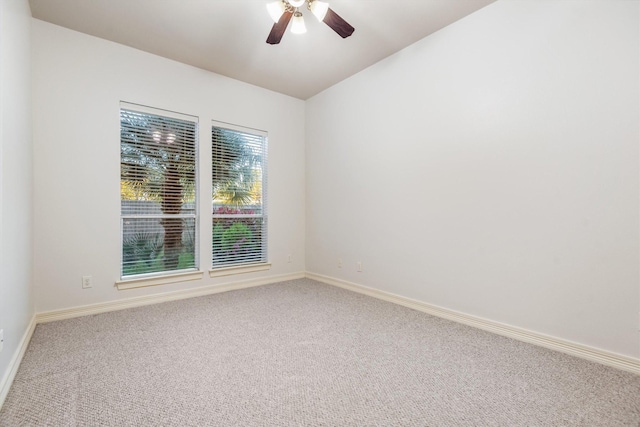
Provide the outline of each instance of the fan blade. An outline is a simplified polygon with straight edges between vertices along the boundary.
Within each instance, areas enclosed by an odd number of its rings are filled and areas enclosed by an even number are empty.
[[[328,8],[327,12],[323,20],[323,21],[339,35],[343,38],[349,37],[354,31],[354,28],[330,8]]]
[[[272,28],[266,41],[269,44],[279,44],[293,15],[293,13],[289,11],[285,11],[280,18],[278,22],[274,24]]]

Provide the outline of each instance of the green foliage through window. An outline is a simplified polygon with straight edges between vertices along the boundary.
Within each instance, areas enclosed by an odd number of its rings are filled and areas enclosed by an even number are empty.
[[[196,246],[195,242],[196,210],[196,146],[197,120],[191,117],[179,118],[161,111],[154,113],[143,107],[138,110],[135,106],[120,109],[121,134],[121,183],[122,253],[122,276],[173,271],[196,268]]]
[[[213,125],[212,130],[212,262],[214,268],[218,267],[267,261],[267,244],[266,233],[267,227],[266,204],[266,135],[257,131],[230,128]]]

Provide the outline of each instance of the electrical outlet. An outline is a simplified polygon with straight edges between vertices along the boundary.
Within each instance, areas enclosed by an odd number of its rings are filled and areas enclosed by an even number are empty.
[[[83,289],[92,288],[92,276],[82,276],[82,287]]]
[[[0,352],[2,352],[4,339],[3,334],[3,329],[0,329]]]
[[[343,263],[342,259],[338,259],[338,260],[337,264],[338,268],[343,268]]]
[[[357,270],[358,272],[362,272],[363,271],[362,268],[362,262],[358,261],[357,264]]]

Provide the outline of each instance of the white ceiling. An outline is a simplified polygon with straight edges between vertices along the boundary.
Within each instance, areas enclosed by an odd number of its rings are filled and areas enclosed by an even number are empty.
[[[308,32],[302,35],[292,34],[288,29],[279,45],[270,45],[265,42],[273,24],[264,6],[272,0],[30,0],[32,15],[36,18],[178,61],[304,100],[457,20],[496,0],[327,0],[331,8],[355,28],[354,35],[344,40],[327,26],[319,21],[304,7],[303,13]]]

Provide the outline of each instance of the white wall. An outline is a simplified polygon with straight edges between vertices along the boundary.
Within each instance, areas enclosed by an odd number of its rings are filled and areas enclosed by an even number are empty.
[[[72,31],[33,19],[34,212],[35,232],[34,256],[37,312],[41,312],[150,294],[304,271],[304,189],[304,105],[302,101],[107,41]],[[120,100],[200,116],[200,155],[205,168],[200,175],[210,177],[210,119],[269,131],[269,258],[273,265],[271,271],[212,279],[205,273],[204,280],[123,291],[113,288],[120,272],[119,129],[119,104]],[[210,269],[211,250],[209,241],[211,181],[203,178],[200,182],[201,210],[201,270]],[[81,275],[93,275],[93,289],[81,289]],[[292,263],[287,263],[287,254],[292,254]]]
[[[33,19],[34,213],[34,276],[38,312],[250,278],[304,271],[306,230],[306,270],[635,357],[640,356],[638,317],[640,309],[638,143],[640,137],[638,1],[498,1],[305,102]],[[117,292],[113,285],[119,274],[119,141],[118,102],[124,100],[201,116],[201,135],[208,135],[208,118],[269,131],[270,258],[274,269],[263,273]],[[203,226],[207,226],[209,182],[201,182]],[[207,269],[210,252],[206,239],[201,239],[202,269]],[[91,273],[95,287],[82,291],[80,277]],[[207,139],[203,137],[200,156],[208,157]],[[7,232],[6,209],[2,211],[3,234]],[[362,261],[364,272],[356,273],[355,262]]]
[[[640,296],[639,273],[639,2],[624,1],[498,1],[310,99],[307,103],[306,151],[307,201],[307,270],[486,318],[630,356],[640,357],[639,328]],[[356,273],[356,261],[363,262],[363,273]],[[345,263],[342,269],[337,268],[338,257]]]
[[[27,0],[1,0],[0,5],[0,230],[0,328],[4,330],[4,347],[0,355],[0,394],[12,360],[33,316],[34,310],[32,287],[32,237],[31,232],[32,166],[30,71],[30,37],[31,13]]]

